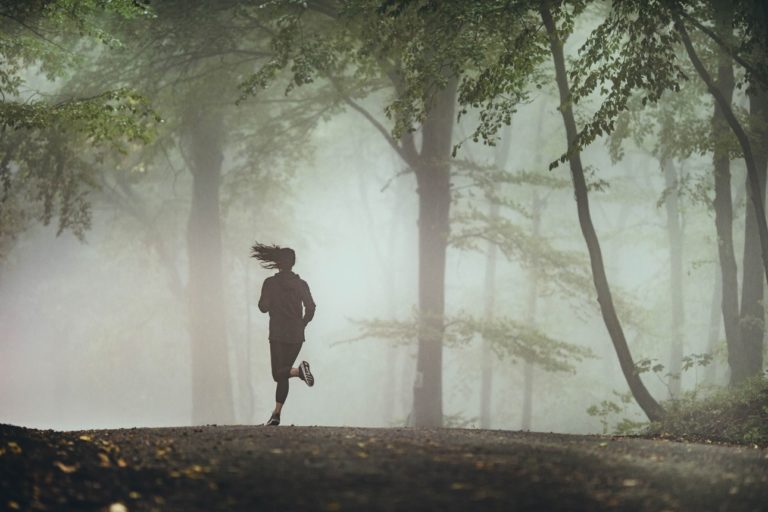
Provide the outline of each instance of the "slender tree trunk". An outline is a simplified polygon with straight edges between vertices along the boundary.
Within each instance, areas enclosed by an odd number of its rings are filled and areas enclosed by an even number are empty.
[[[186,150],[193,179],[193,191],[187,238],[189,257],[189,326],[191,343],[192,375],[192,424],[223,423],[233,423],[234,415],[228,356],[228,349],[223,296],[221,227],[219,194],[221,168],[223,159],[221,133],[222,129],[220,117],[196,110],[188,114],[185,124],[188,128]]]
[[[382,270],[385,274],[385,285],[387,300],[387,316],[394,319],[397,315],[397,294],[398,284],[396,280],[397,256],[396,247],[398,247],[396,235],[400,232],[400,220],[403,209],[403,199],[406,192],[402,188],[401,184],[394,190],[395,200],[389,221],[388,246],[389,253],[387,259],[387,263],[382,265]],[[398,363],[401,353],[406,351],[403,347],[388,343],[386,359],[386,389],[383,396],[384,404],[383,411],[387,424],[392,424],[396,416],[396,408],[398,388]]]
[[[546,1],[539,6],[542,20],[549,36],[550,48],[553,58],[557,83],[560,96],[560,110],[566,130],[570,167],[574,188],[580,226],[588,249],[594,282],[603,318],[618,357],[622,371],[634,398],[650,420],[658,420],[663,416],[664,410],[650,394],[637,373],[623,330],[614,307],[602,257],[600,246],[591,218],[588,199],[588,191],[578,148],[574,147],[578,132],[571,105],[571,95],[565,65],[562,43],[556,29],[550,10],[550,2]]]
[[[521,430],[532,430],[532,414],[534,379],[534,364],[527,358],[524,362],[523,375],[523,401],[521,419]],[[536,325],[539,289],[539,276],[535,268],[530,274],[530,284],[528,302],[527,321],[532,327]],[[534,239],[540,236],[542,212],[546,203],[546,199],[541,199],[534,189],[531,208],[532,214],[532,232]],[[542,100],[540,106],[537,127],[535,166],[537,169],[541,168],[543,160],[541,153],[541,148],[543,144],[542,131],[545,104]]]
[[[677,13],[673,10],[671,14],[686,51],[698,75],[706,85],[725,121],[730,127],[738,142],[743,154],[750,185],[750,199],[755,210],[761,251],[761,255],[765,277],[768,281],[768,226],[765,214],[765,199],[760,192],[761,188],[759,174],[749,138],[733,111],[731,105],[731,98],[722,93],[719,84],[720,72],[726,60],[732,72],[731,60],[726,51],[719,48],[719,60],[718,81],[713,80],[695,50],[685,27]],[[732,28],[733,7],[730,2],[714,1],[716,27],[723,36],[726,41],[731,40]],[[738,360],[734,359],[734,363],[738,364]],[[738,348],[739,342],[733,348]]]
[[[740,344],[738,286],[737,266],[734,253],[734,246],[732,233],[733,215],[729,150],[730,132],[720,105],[716,102],[712,122],[712,131],[714,143],[713,159],[714,165],[714,187],[715,191],[714,208],[722,284],[722,312],[731,371],[738,373],[738,364],[737,359]],[[731,58],[721,49],[718,53],[718,69],[716,86],[720,94],[730,102],[732,98],[734,83],[734,77]],[[724,13],[721,8],[717,13],[716,25],[721,34],[730,29],[730,13]]]
[[[521,430],[531,430],[532,420],[533,385],[534,373],[534,366],[531,361],[525,359],[524,366],[524,392],[521,425]],[[530,279],[529,292],[527,304],[526,321],[531,327],[535,327],[538,307],[539,283],[538,271],[535,268],[530,271]],[[532,234],[535,241],[539,238],[541,231],[541,219],[544,202],[539,196],[538,192],[534,190],[532,198],[531,210],[532,216]]]
[[[418,427],[440,427],[443,423],[442,390],[442,367],[445,299],[444,294],[446,257],[451,197],[450,182],[450,165],[457,85],[457,80],[452,77],[444,89],[436,94],[435,101],[422,128],[422,147],[419,167],[415,169],[418,187],[419,203],[419,323],[417,369],[415,384],[412,423]]]
[[[490,341],[484,337],[482,341],[482,348],[480,414],[480,427],[486,429],[491,427],[491,406],[493,375],[493,355]],[[484,313],[486,321],[491,321],[495,313],[495,308],[497,272],[498,246],[489,240],[486,251],[485,286],[484,292],[485,296]],[[506,165],[510,153],[512,136],[511,126],[507,125],[503,130],[501,143],[496,149],[494,166],[502,170]],[[499,205],[492,202],[489,208],[489,222],[494,223],[499,215]]]
[[[672,307],[671,308],[671,337],[669,366],[670,380],[670,398],[675,398],[679,396],[681,389],[682,362],[684,339],[683,265],[682,250],[683,250],[682,227],[678,197],[678,173],[671,158],[664,158],[661,163],[665,175],[666,191],[665,203],[666,207],[666,219],[670,256],[670,278]]]
[[[715,266],[715,272],[713,290],[710,311],[710,317],[707,339],[707,352],[714,356],[717,349],[717,345],[720,340],[722,319],[721,309],[722,297],[722,286],[721,271],[719,266]],[[716,380],[716,373],[717,365],[715,360],[713,359],[705,371],[704,382],[708,384],[715,384]]]
[[[765,284],[761,278],[762,267],[759,236],[756,213],[753,205],[749,202],[746,209],[745,233],[740,320],[740,347],[741,364],[731,370],[731,383],[738,383],[762,373],[763,359],[763,341],[765,330],[764,322],[765,318],[764,295]],[[765,197],[766,177],[766,166],[768,162],[768,149],[766,145],[768,134],[766,127],[768,120],[768,94],[754,81],[751,85],[750,102],[750,130],[753,143],[755,164],[758,175],[760,189],[759,194]],[[751,183],[747,180],[747,190],[750,191]]]
[[[480,427],[484,429],[490,428],[491,418],[491,398],[493,374],[493,353],[488,339],[482,338],[481,396]],[[493,320],[495,310],[496,288],[495,290],[498,249],[495,243],[489,240],[486,251],[485,280],[484,293],[485,297],[484,306],[484,319],[489,322]],[[489,218],[492,223],[498,217],[499,205],[494,203],[489,206]]]
[[[244,274],[245,307],[246,311],[245,320],[244,358],[239,367],[238,375],[241,392],[241,397],[240,401],[245,421],[249,423],[255,420],[255,403],[256,393],[252,369],[252,344],[253,340],[252,331],[252,298],[255,291],[251,283],[250,266],[251,268],[250,257],[244,264]]]

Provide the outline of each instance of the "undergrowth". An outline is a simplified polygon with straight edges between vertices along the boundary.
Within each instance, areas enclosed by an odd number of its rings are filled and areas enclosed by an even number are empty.
[[[644,432],[645,436],[700,442],[712,442],[756,445],[762,447],[768,447],[768,378],[756,378],[736,387],[723,388],[704,398],[697,398],[695,394],[664,403],[666,414],[662,420],[651,423]]]

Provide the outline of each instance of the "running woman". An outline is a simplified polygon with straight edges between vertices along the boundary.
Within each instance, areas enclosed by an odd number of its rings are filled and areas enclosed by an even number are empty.
[[[279,426],[281,411],[288,395],[290,378],[297,377],[304,381],[309,386],[314,386],[314,379],[308,362],[302,361],[297,367],[293,367],[305,339],[304,331],[306,326],[313,318],[316,307],[311,295],[308,284],[292,271],[295,261],[295,253],[293,249],[256,243],[252,248],[251,256],[258,260],[265,269],[277,269],[278,273],[264,280],[258,306],[261,312],[269,314],[269,339],[272,376],[276,383],[275,409],[266,424],[270,426]]]

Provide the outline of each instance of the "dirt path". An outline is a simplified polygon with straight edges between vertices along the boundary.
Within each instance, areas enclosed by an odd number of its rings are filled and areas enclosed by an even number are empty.
[[[637,510],[642,511],[768,511],[768,450],[632,439],[498,431],[246,426],[53,432],[0,426],[0,510],[161,510],[198,511],[237,510],[378,511],[433,510],[469,512],[482,510],[549,511]]]

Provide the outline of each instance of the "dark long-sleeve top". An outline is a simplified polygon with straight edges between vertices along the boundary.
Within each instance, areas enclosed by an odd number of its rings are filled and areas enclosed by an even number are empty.
[[[316,308],[308,284],[293,272],[284,270],[264,280],[258,307],[264,313],[269,313],[269,342],[297,343],[305,341],[304,327],[313,319]]]

